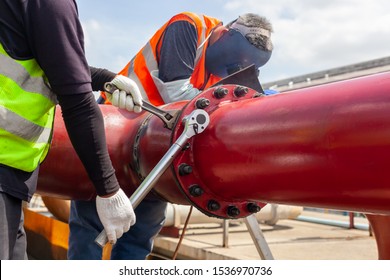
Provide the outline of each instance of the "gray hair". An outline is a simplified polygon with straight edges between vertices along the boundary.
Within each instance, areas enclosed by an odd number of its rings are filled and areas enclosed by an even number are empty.
[[[273,45],[270,36],[271,32],[273,32],[273,28],[272,25],[268,19],[262,16],[255,14],[251,13],[247,13],[239,16],[236,20],[226,25],[227,29],[233,24],[237,24],[242,25],[249,28],[260,28],[265,30],[269,32],[269,36],[267,36],[262,33],[251,33],[243,34],[248,41],[257,48],[268,51],[273,51]]]

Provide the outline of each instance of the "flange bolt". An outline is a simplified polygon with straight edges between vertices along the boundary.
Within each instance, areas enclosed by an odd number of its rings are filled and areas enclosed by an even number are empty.
[[[220,209],[220,205],[217,201],[213,200],[210,200],[207,205],[207,209],[210,211],[216,211]]]
[[[236,217],[240,214],[240,210],[235,206],[229,206],[227,210],[227,215],[231,217]]]
[[[189,192],[192,196],[197,197],[201,196],[204,192],[204,190],[200,187],[198,186],[200,185],[192,185],[191,187],[190,185]]]
[[[221,99],[225,97],[228,93],[228,89],[220,87],[219,87],[214,90],[213,94],[217,99]]]
[[[234,92],[233,90],[234,95],[238,97],[242,97],[245,96],[248,92],[248,88],[243,86],[237,86],[236,88],[235,86]]]
[[[191,166],[187,164],[183,163],[185,164],[180,164],[179,169],[179,175],[182,176],[190,174],[193,171]]]
[[[204,109],[210,105],[210,101],[208,99],[204,98],[200,98],[196,101],[195,105],[197,109]]]
[[[252,202],[251,202],[247,204],[247,210],[251,213],[256,213],[260,211],[261,209],[262,208],[258,205]]]

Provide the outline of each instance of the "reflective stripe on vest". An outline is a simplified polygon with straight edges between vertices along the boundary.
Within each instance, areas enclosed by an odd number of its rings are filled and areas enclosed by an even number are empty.
[[[29,172],[33,171],[43,160],[48,152],[50,139],[51,140],[55,106],[57,102],[55,96],[45,82],[45,75],[35,59],[23,60],[15,60],[9,56],[0,43],[0,164]]]
[[[221,23],[218,19],[213,18],[202,15],[197,15],[193,13],[186,12],[175,16],[157,31],[149,41],[126,66],[119,74],[127,76],[132,79],[138,84],[144,99],[148,100],[155,105],[162,105],[164,102],[159,93],[150,74],[154,70],[158,70],[157,56],[157,52],[159,52],[159,45],[162,41],[162,38],[168,25],[176,21],[185,20],[196,26],[198,36],[197,49],[194,65],[194,72],[191,78],[191,82],[197,89],[203,89],[207,82],[207,78],[205,74],[204,60],[205,56],[206,43],[211,32],[214,27]]]

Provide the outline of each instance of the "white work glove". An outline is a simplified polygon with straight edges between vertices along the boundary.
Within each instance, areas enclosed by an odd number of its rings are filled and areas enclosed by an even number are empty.
[[[142,96],[137,84],[129,78],[122,75],[118,75],[110,82],[118,88],[118,90],[115,90],[111,97],[109,93],[107,95],[110,102],[115,106],[121,109],[125,109],[129,111],[133,111],[139,114],[142,110]]]
[[[96,202],[96,206],[99,217],[103,225],[107,235],[108,239],[111,244],[115,244],[118,238],[119,238],[126,232],[130,229],[130,226],[134,225],[136,221],[136,217],[132,206],[129,199],[121,188],[117,193],[110,197],[104,198],[97,195]]]

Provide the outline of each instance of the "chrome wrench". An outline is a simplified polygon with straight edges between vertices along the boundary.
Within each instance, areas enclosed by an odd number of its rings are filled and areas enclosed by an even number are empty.
[[[140,185],[135,191],[129,199],[134,209],[136,208],[146,195],[150,192],[154,185],[161,176],[169,166],[173,160],[184,147],[188,140],[194,136],[204,131],[208,125],[210,120],[207,112],[201,109],[196,109],[183,119],[184,129],[182,133],[178,138],[168,150],[157,164],[151,171]],[[104,247],[108,240],[105,230],[103,230],[97,237],[95,241],[99,246]]]
[[[141,108],[155,115],[161,119],[164,123],[164,126],[169,129],[172,130],[176,120],[180,112],[180,110],[172,110],[166,111],[159,108],[144,100],[142,105]],[[109,82],[108,82],[104,84],[104,90],[112,94],[116,89],[118,89],[116,86]]]

